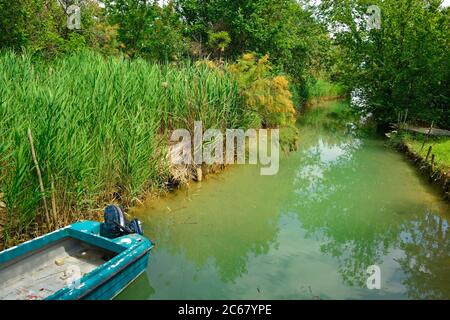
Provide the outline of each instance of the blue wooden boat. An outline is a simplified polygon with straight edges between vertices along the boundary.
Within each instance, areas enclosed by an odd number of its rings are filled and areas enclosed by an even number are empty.
[[[82,221],[4,251],[0,253],[0,300],[76,300],[80,299],[97,300],[111,299],[121,292],[124,288],[146,270],[149,259],[150,251],[153,246],[152,242],[138,233],[128,234],[112,239],[100,235],[102,223],[89,221]]]

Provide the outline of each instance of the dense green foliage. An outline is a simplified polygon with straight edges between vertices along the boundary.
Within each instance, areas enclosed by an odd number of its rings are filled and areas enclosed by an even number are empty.
[[[172,3],[162,7],[157,4],[150,1],[142,0],[106,0],[105,3],[107,15],[110,23],[118,26],[118,40],[121,42],[123,51],[130,57],[138,56],[156,61],[164,61],[177,60],[185,52],[182,35],[182,24],[178,15],[174,12]]]
[[[89,47],[107,54],[113,54],[117,52],[118,44],[116,40],[116,31],[114,27],[106,23],[104,13],[94,0],[84,0],[81,5],[81,30],[68,30],[67,25],[67,17],[64,7],[61,3],[73,3],[69,0],[20,0],[14,1],[0,0],[0,48],[26,49],[33,53],[37,53],[46,57],[53,57],[61,53],[71,53]]]
[[[293,94],[306,100],[308,96],[308,81],[322,70],[324,65],[329,61],[331,44],[325,25],[313,18],[312,11],[305,9],[304,3],[293,0],[217,0],[211,1],[189,0],[172,0],[162,7],[158,1],[142,0],[105,0],[103,9],[95,0],[19,0],[10,5],[10,1],[0,0],[0,47],[21,49],[25,48],[34,53],[50,57],[88,47],[108,55],[121,53],[130,58],[139,57],[155,62],[171,62],[186,58],[195,59],[211,58],[232,61],[249,52],[253,52],[259,56],[269,55],[275,72],[289,74],[292,90],[297,91]],[[68,30],[66,26],[67,15],[64,8],[60,3],[67,5],[78,3],[81,7],[82,19],[80,30]]]
[[[450,127],[450,61],[449,57],[450,41],[450,9],[441,7],[442,1],[403,0],[393,1],[367,1],[363,0],[343,1],[328,0],[322,2],[322,14],[334,28],[336,41],[341,47],[341,65],[343,69],[341,76],[350,86],[362,89],[367,101],[367,109],[372,112],[381,123],[396,122],[400,112],[405,114],[408,109],[409,120],[438,124],[444,127]],[[381,10],[381,28],[370,30],[364,17],[370,5],[378,5]]]
[[[185,19],[187,26],[185,33],[191,41],[191,54],[199,56],[209,55],[208,44],[211,30],[215,32],[226,32],[231,38],[230,44],[224,49],[224,56],[234,60],[248,52],[254,52],[262,56],[268,53],[276,71],[289,74],[293,83],[302,96],[306,98],[306,81],[310,72],[321,68],[322,63],[328,56],[330,41],[324,26],[313,18],[311,11],[304,9],[302,1],[288,0],[216,0],[212,1],[190,0],[175,0],[177,10]]]
[[[308,88],[307,92],[308,96],[307,95],[308,100],[319,99],[323,97],[332,98],[343,97],[347,92],[346,87],[341,84],[337,83],[333,83],[328,81],[326,81],[321,78],[317,79],[313,78],[309,78],[307,82],[307,88]]]
[[[42,171],[48,204],[55,195],[58,212],[78,212],[110,200],[116,195],[125,203],[153,188],[161,187],[168,179],[168,164],[164,147],[168,140],[168,130],[175,128],[192,128],[194,120],[202,120],[205,127],[228,128],[245,127],[246,116],[240,106],[241,99],[236,84],[225,74],[200,66],[158,66],[138,59],[132,62],[121,59],[104,59],[96,54],[83,52],[47,63],[33,62],[28,55],[4,54],[0,56],[0,191],[7,206],[7,223],[3,234],[9,237],[27,230],[35,220],[36,209],[42,208],[41,195],[27,137],[27,128],[31,129],[34,138],[37,156]],[[55,194],[51,193],[53,181]]]

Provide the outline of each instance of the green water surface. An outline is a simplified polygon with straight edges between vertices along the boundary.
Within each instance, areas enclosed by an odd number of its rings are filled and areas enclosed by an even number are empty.
[[[282,157],[279,174],[272,176],[261,176],[258,166],[237,166],[229,168],[223,173],[157,200],[134,213],[144,222],[145,234],[156,243],[147,271],[126,289],[118,298],[123,299],[413,299],[450,299],[450,265],[449,206],[442,201],[439,192],[431,186],[403,156],[390,149],[382,139],[369,137],[356,132],[352,126],[326,111],[334,108],[333,103],[306,116],[306,122],[300,125],[301,134],[300,147],[298,151]],[[366,268],[377,264],[381,271],[381,290],[368,290],[366,283],[368,276]]]

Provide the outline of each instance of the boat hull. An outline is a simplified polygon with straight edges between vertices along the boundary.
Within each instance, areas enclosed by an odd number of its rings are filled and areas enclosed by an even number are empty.
[[[148,264],[150,254],[148,253],[136,261],[130,266],[126,268],[120,272],[112,279],[94,290],[89,294],[80,299],[87,300],[108,300],[112,299],[123,291],[124,289],[144,272],[145,272]]]
[[[128,235],[114,239],[110,239],[100,236],[100,222],[82,221],[4,251],[0,253],[0,299],[91,300],[106,300],[114,297],[136,278],[146,270],[153,245],[151,241],[138,234]]]

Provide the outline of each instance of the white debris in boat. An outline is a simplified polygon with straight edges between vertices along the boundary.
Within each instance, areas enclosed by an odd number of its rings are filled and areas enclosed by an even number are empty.
[[[129,238],[124,238],[120,240],[119,243],[120,244],[131,244],[132,242],[133,241]]]
[[[60,258],[56,259],[55,258],[55,263],[57,266],[61,266],[64,265],[65,261],[64,263],[64,259]]]
[[[80,283],[74,282],[69,285],[68,286],[69,290],[69,294],[71,294],[76,290],[78,290],[84,287],[85,285],[85,283]]]

